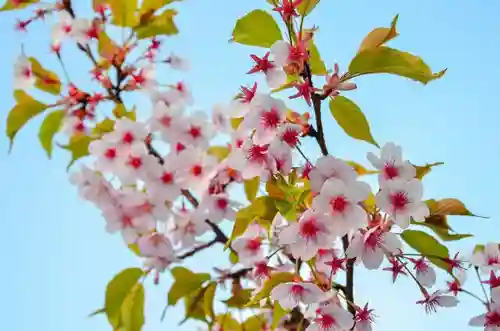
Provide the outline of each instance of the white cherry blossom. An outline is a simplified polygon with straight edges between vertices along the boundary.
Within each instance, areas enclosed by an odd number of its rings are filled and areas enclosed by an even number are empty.
[[[316,318],[313,319],[312,324],[305,331],[339,331],[350,330],[354,325],[354,320],[352,315],[347,311],[343,308],[338,305],[333,304],[331,305],[325,306],[318,309]]]
[[[376,169],[380,171],[378,178],[379,180],[379,185],[382,186],[386,181],[396,179],[409,180],[416,177],[416,169],[408,161],[403,159],[401,146],[396,145],[390,142],[382,146],[380,158],[371,152],[366,155],[368,159]]]
[[[275,287],[271,292],[270,297],[272,301],[277,300],[282,308],[287,310],[292,309],[302,303],[306,305],[321,301],[322,297],[324,296],[324,292],[316,285],[312,283],[300,282],[288,282],[286,283],[282,283]]]
[[[328,155],[329,156],[324,156],[318,159],[315,167],[310,171],[309,176],[310,180],[311,188],[313,192],[320,192],[323,185],[328,179],[332,178],[336,178],[340,180],[345,182],[349,182],[356,179],[357,176],[355,171],[352,166],[351,166],[344,161],[336,158],[332,156]]]
[[[17,59],[14,65],[14,79],[13,86],[15,90],[26,90],[32,88],[35,84],[36,80],[36,76],[32,70],[32,66],[31,63],[27,57],[21,54]]]
[[[485,245],[484,250],[479,250],[474,253],[471,258],[470,261],[473,265],[478,266],[483,273],[487,273],[492,270],[496,271],[500,270],[500,248],[499,244],[495,243],[489,243]]]

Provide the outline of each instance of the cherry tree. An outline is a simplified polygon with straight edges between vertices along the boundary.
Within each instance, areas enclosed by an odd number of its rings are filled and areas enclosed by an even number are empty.
[[[240,92],[222,104],[215,105],[210,113],[192,110],[193,96],[184,81],[163,83],[163,70],[189,70],[189,61],[173,53],[165,57],[163,39],[178,33],[172,3],[182,0],[92,0],[92,17],[80,16],[70,0],[48,4],[33,0],[8,0],[0,11],[23,9],[30,15],[19,20],[15,28],[27,34],[33,25],[48,25],[52,45],[47,45],[59,62],[63,79],[22,50],[14,64],[14,106],[7,116],[7,136],[12,150],[16,134],[35,116],[44,116],[38,138],[50,159],[54,145],[70,153],[70,179],[79,195],[101,211],[104,231],[123,237],[124,246],[143,260],[143,264],[120,271],[107,285],[103,307],[91,315],[105,314],[113,330],[140,331],[144,325],[145,279],[152,278],[157,285],[168,272],[174,280],[167,295],[167,308],[183,300],[186,320],[198,320],[201,330],[324,330],[368,331],[376,328],[377,306],[356,299],[354,273],[359,268],[386,274],[395,282],[404,277],[411,278],[422,297],[417,302],[427,314],[456,306],[461,296],[472,296],[478,303],[476,315],[470,315],[470,325],[489,331],[500,331],[500,245],[493,243],[471,247],[469,252],[453,252],[444,244],[471,236],[451,231],[448,215],[474,216],[458,198],[424,199],[423,178],[441,162],[417,165],[405,159],[401,146],[393,142],[378,143],[372,135],[368,121],[358,105],[345,95],[357,88],[355,78],[371,74],[392,74],[424,84],[444,76],[446,69],[435,73],[420,57],[385,45],[397,36],[397,15],[389,26],[374,29],[362,40],[357,54],[344,69],[338,63],[324,63],[315,42],[317,27],[305,25],[305,18],[320,5],[319,0],[268,0],[264,9],[255,9],[237,20],[230,40],[239,44],[260,47],[258,54],[248,54],[248,78],[263,77],[266,84],[252,83],[238,87]],[[349,137],[371,144],[379,151],[366,155],[371,167],[330,155],[322,121],[329,113]],[[222,245],[231,262],[231,268],[216,266],[202,274],[183,267],[183,262],[216,245]],[[74,46],[88,59],[90,89],[79,88],[66,71],[64,49]],[[139,94],[148,99],[148,120],[137,121],[135,108],[125,103],[128,94]],[[305,140],[315,140],[322,155],[314,159],[302,146]],[[303,99],[304,113],[298,113],[287,108],[287,99]],[[469,292],[464,281],[480,283],[482,293]],[[27,92],[35,90],[46,92],[46,101],[37,100]],[[363,179],[367,176],[378,176],[375,189]],[[114,36],[121,29],[124,39]]]

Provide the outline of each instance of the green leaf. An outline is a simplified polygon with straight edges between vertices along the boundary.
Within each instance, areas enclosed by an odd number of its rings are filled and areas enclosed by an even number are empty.
[[[253,315],[247,318],[244,322],[241,329],[237,329],[239,330],[250,331],[256,331],[269,330],[266,327],[267,316],[263,315],[265,314],[262,314],[258,315]],[[271,330],[275,330],[275,328],[271,328]]]
[[[115,328],[119,326],[123,306],[127,298],[143,275],[143,271],[139,268],[128,268],[116,275],[107,285],[105,297],[105,308],[106,314],[111,325],[115,327]]]
[[[240,309],[247,308],[249,307],[245,307],[250,301],[253,289],[241,289],[236,293],[228,299],[221,302],[223,302],[230,308],[238,308]]]
[[[282,283],[288,282],[292,282],[296,276],[292,273],[286,272],[279,272],[271,275],[271,277],[265,281],[263,286],[259,293],[254,296],[249,304],[257,303],[261,300],[267,298],[275,287]]]
[[[139,11],[139,15],[141,16],[146,13],[151,11],[155,11],[171,3],[178,1],[183,1],[181,0],[143,0]]]
[[[121,308],[121,316],[120,323],[124,331],[140,331],[145,322],[144,313],[144,305],[145,299],[144,288],[142,284],[138,283],[134,287],[131,292],[126,298]]]
[[[209,155],[211,155],[217,158],[218,161],[220,162],[227,158],[228,157],[230,153],[230,149],[228,147],[224,146],[212,146],[208,148],[207,153]]]
[[[62,125],[65,115],[65,111],[59,110],[51,113],[47,115],[41,125],[38,136],[40,142],[42,146],[46,152],[49,159],[51,158],[52,152],[52,145],[53,139],[55,135],[60,129]]]
[[[102,309],[98,309],[94,311],[88,315],[89,319],[91,317],[97,316],[95,315],[105,314],[106,312],[105,308],[100,308]]]
[[[122,27],[130,27],[134,26],[138,23],[138,19],[136,15],[136,11],[138,6],[138,0],[108,0],[107,3],[110,7],[112,18],[113,16],[112,24]]]
[[[474,236],[471,234],[465,234],[451,233],[451,229],[448,225],[446,219],[446,215],[434,215],[427,219],[423,222],[412,221],[411,224],[418,226],[422,226],[426,227],[431,230],[442,240],[447,242],[450,241],[455,241],[472,237]],[[442,219],[441,224],[437,225],[427,221],[433,219],[437,218]]]
[[[352,166],[356,173],[360,176],[379,173],[377,172],[379,171],[375,170],[371,169],[371,170],[356,162],[352,161],[344,161],[347,163],[351,166]]]
[[[464,204],[464,203],[457,199],[453,198],[444,198],[446,199],[434,200],[429,200],[428,204],[431,214],[449,215],[464,216],[472,216],[484,218],[484,217],[476,215],[469,211]]]
[[[216,318],[216,323],[225,331],[242,331],[242,327],[241,329],[240,324],[236,319],[234,319],[229,312],[224,314],[218,315]],[[243,330],[248,331],[253,331],[252,329],[248,329],[246,328]]]
[[[354,57],[349,66],[349,74],[359,76],[368,74],[383,73],[392,74],[404,77],[426,84],[435,79],[442,77],[445,73],[446,69],[434,74],[430,68],[421,58],[409,53],[383,46],[374,48],[370,48],[359,53]]]
[[[361,44],[358,52],[360,52],[371,48],[375,48],[381,46],[391,40],[397,37],[399,34],[396,29],[397,20],[399,15],[396,15],[393,20],[390,28],[377,28],[370,32],[363,40]]]
[[[119,48],[116,44],[107,34],[104,30],[99,31],[98,45],[98,49],[99,55],[109,61],[113,60],[119,49]]]
[[[232,41],[234,41],[241,44],[253,46],[258,46],[268,48],[272,46],[277,41],[282,39],[282,35],[279,26],[270,14],[262,10],[254,10],[238,20],[237,21],[232,34]]]
[[[247,228],[252,221],[257,218],[260,218],[264,220],[271,221],[273,220],[278,210],[277,209],[274,203],[274,199],[268,196],[262,196],[255,199],[252,204],[245,208],[241,209],[237,212],[235,222],[230,239],[231,239],[228,243],[244,233]]]
[[[208,284],[204,293],[204,297],[203,306],[205,315],[210,317],[212,321],[213,320],[215,319],[214,306],[214,298],[217,287],[217,282],[212,282]]]
[[[83,135],[78,135],[71,137],[68,145],[60,145],[60,147],[67,150],[71,152],[71,160],[67,167],[68,170],[76,161],[85,156],[89,155],[89,145],[95,138],[89,136]]]
[[[105,118],[104,120],[96,124],[94,128],[93,129],[93,134],[94,134],[100,137],[101,136],[107,133],[109,133],[113,131],[115,125],[115,121],[109,118]]]
[[[18,0],[7,0],[4,5],[0,8],[0,11],[15,10],[22,9],[27,7],[33,4],[38,3],[41,1],[39,0],[23,0],[22,2]]]
[[[17,104],[12,108],[7,117],[6,132],[7,137],[10,139],[10,144],[9,151],[11,151],[13,146],[15,136],[20,129],[32,118],[43,112],[43,111],[47,109],[47,105],[36,100],[29,95],[25,92],[21,90],[17,90],[13,93]]]
[[[247,180],[244,181],[244,189],[246,196],[247,200],[251,202],[252,201],[254,200],[257,194],[258,190],[260,186],[260,176],[259,178],[258,176],[251,179]]]
[[[445,165],[444,164],[443,162],[434,162],[436,163],[428,164],[427,164],[423,166],[419,166],[413,165],[414,166],[416,170],[416,174],[415,178],[420,179],[420,180],[431,171],[433,167],[441,165]]]
[[[360,109],[354,102],[347,98],[342,96],[338,96],[332,99],[331,99],[329,104],[331,113],[339,125],[345,132],[349,136],[356,139],[362,140],[379,147],[378,143],[373,138],[367,119]]]
[[[157,36],[162,35],[174,35],[179,32],[177,27],[174,21],[174,17],[177,15],[177,11],[173,9],[167,9],[160,14],[152,17],[142,26],[139,26],[134,29],[139,39],[143,39]]]
[[[136,121],[136,107],[134,106],[131,111],[127,111],[124,104],[120,103],[119,103],[114,107],[113,111],[113,115],[117,118],[121,118],[124,117],[129,119],[133,121]]]
[[[311,12],[316,6],[320,1],[321,0],[303,0],[301,4],[297,7],[297,10],[300,15],[305,16],[309,15]]]
[[[206,319],[204,307],[204,295],[206,291],[206,288],[198,288],[193,292],[184,297],[185,313],[185,319],[178,325],[182,324],[189,319],[193,319],[202,321],[206,323]]]
[[[235,252],[231,251],[230,250],[229,259],[231,264],[233,264],[233,265],[238,263],[239,259],[238,255]]]
[[[320,56],[319,51],[314,42],[311,40],[309,44],[309,48],[310,56],[309,62],[311,67],[311,73],[315,75],[323,75],[327,74],[327,70],[325,65]]]
[[[57,74],[42,67],[38,60],[32,57],[28,59],[31,63],[31,68],[36,78],[35,87],[41,90],[52,94],[57,95],[61,92],[61,82]]]
[[[180,299],[186,296],[200,288],[204,283],[210,279],[210,274],[206,273],[194,273],[188,269],[183,267],[174,267],[171,271],[173,277],[175,281],[170,290],[168,294],[168,305],[171,306],[175,305],[178,301]]]
[[[274,301],[272,315],[272,322],[271,329],[274,330],[276,329],[284,316],[288,314],[288,311],[283,309],[279,303],[278,301]]]
[[[405,230],[401,235],[402,239],[412,248],[418,252],[425,256],[434,264],[438,267],[447,271],[449,270],[449,263],[445,262],[443,259],[449,258],[449,253],[448,248],[440,243],[434,238],[428,234],[422,231],[414,230]]]

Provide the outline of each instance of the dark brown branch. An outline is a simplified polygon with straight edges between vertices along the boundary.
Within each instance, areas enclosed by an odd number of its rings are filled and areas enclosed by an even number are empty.
[[[198,246],[187,252],[177,257],[178,259],[182,260],[192,256],[201,251],[205,249],[210,247],[219,242],[218,238],[217,237],[202,245]]]

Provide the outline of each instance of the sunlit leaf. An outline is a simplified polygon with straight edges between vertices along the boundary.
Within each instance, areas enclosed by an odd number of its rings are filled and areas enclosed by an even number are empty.
[[[279,26],[270,14],[262,10],[254,10],[238,20],[237,21],[232,34],[232,40],[241,44],[253,46],[257,46],[269,48],[277,41],[282,39],[282,35]]]
[[[48,157],[51,158],[53,144],[52,144],[54,136],[60,129],[62,125],[65,115],[65,111],[60,110],[49,113],[45,118],[41,125],[38,136],[40,142],[42,146],[46,152]]]
[[[354,168],[354,169],[359,176],[367,175],[372,174],[377,174],[378,172],[377,170],[369,169],[368,169],[364,166],[356,162],[352,161],[344,161],[347,163]]]
[[[297,8],[297,11],[300,15],[305,16],[309,15],[311,12],[316,6],[320,1],[321,0],[303,0]]]
[[[89,155],[89,145],[95,138],[89,136],[83,135],[77,135],[70,138],[69,143],[65,145],[60,145],[60,147],[67,150],[71,152],[71,160],[67,167],[69,169],[76,161],[85,156]]]
[[[448,225],[446,219],[446,215],[434,215],[422,222],[418,222],[412,221],[412,224],[418,226],[422,226],[426,227],[434,232],[441,240],[446,241],[455,241],[472,237],[474,236],[471,234],[464,234],[452,233],[451,229]],[[436,218],[440,220],[438,224],[432,223],[427,220],[437,219]]]
[[[230,121],[231,128],[234,130],[237,130],[239,126],[243,120],[244,118],[242,117],[240,118],[231,118]]]
[[[216,319],[217,324],[225,331],[241,331],[240,323],[237,320],[232,317],[230,313],[225,313],[227,314],[222,314],[217,316]]]
[[[42,67],[39,61],[32,57],[30,57],[29,60],[31,63],[31,68],[36,78],[35,87],[41,90],[52,94],[57,95],[61,92],[61,82],[57,74]]]
[[[451,215],[464,216],[470,216],[481,217],[470,212],[466,207],[463,202],[457,199],[451,198],[446,198],[444,199],[436,200],[432,200],[427,204],[430,208],[431,214]]]
[[[129,295],[125,299],[121,308],[121,314],[120,323],[122,328],[126,331],[140,331],[145,322],[144,313],[144,307],[145,297],[143,284],[137,283],[134,287]]]
[[[133,121],[136,121],[136,107],[134,106],[131,111],[127,110],[124,104],[120,103],[117,103],[113,110],[113,114],[116,118],[120,118],[124,117],[129,119]]]
[[[184,297],[185,315],[185,319],[178,324],[181,325],[189,319],[193,319],[201,321],[206,322],[206,317],[204,307],[204,295],[207,289],[208,288],[198,288],[186,296]]]
[[[419,166],[413,165],[414,166],[416,170],[416,174],[415,178],[420,179],[421,179],[431,171],[433,167],[445,164],[442,162],[434,162],[436,163],[427,164],[423,166]]]
[[[397,37],[399,34],[396,29],[397,20],[399,15],[396,15],[393,20],[390,28],[377,28],[370,32],[363,40],[360,46],[359,51],[360,52],[371,48],[375,48],[381,46],[391,40]]]
[[[138,0],[108,0],[107,3],[111,11],[112,17],[112,24],[123,27],[130,27],[134,26],[138,23],[138,19],[136,15],[136,10],[138,6]]]
[[[245,208],[240,209],[237,213],[230,240],[231,241],[244,233],[250,224],[254,219],[258,218],[269,221],[273,220],[278,210],[277,209],[274,203],[274,199],[268,196],[262,196],[255,199],[252,204]]]
[[[280,284],[287,282],[291,282],[295,279],[295,275],[293,273],[285,272],[278,272],[273,274],[272,274],[270,278],[265,281],[263,286],[261,290],[251,300],[250,304],[259,302],[259,301],[268,297],[273,289]]]
[[[245,307],[249,302],[251,298],[252,293],[253,289],[241,289],[236,293],[228,299],[221,302],[223,302],[230,308],[237,308],[241,309]],[[259,309],[260,306],[255,307]]]
[[[259,314],[261,315],[253,315],[249,317],[243,322],[241,330],[250,331],[260,331],[267,330],[266,326],[266,322],[268,317],[264,314]],[[275,330],[275,328],[271,328],[270,330]]]
[[[272,323],[271,328],[272,330],[276,329],[284,316],[288,314],[288,311],[282,308],[278,301],[274,301],[273,306],[272,315],[273,315],[272,319]]]
[[[105,297],[105,310],[110,324],[116,328],[119,324],[123,306],[127,298],[138,283],[139,279],[144,275],[143,271],[139,268],[128,268],[116,275],[107,285]]]
[[[186,268],[182,267],[176,267],[171,270],[172,275],[175,280],[168,294],[168,305],[172,306],[176,304],[179,299],[188,295],[194,291],[200,288],[204,283],[210,279],[210,274],[206,273],[195,273]]]
[[[181,0],[143,0],[139,11],[139,15],[141,16],[146,13],[153,11],[153,12],[167,5],[177,1],[183,1]]]
[[[313,40],[312,40],[308,43],[310,44],[309,48],[310,56],[309,62],[311,67],[311,73],[314,75],[323,75],[327,74],[327,70],[325,65],[323,61],[320,56],[319,51],[315,44]]]
[[[245,180],[244,183],[244,189],[246,196],[247,200],[251,201],[250,202],[254,200],[258,192],[258,190],[260,186],[260,176],[259,178],[258,176],[251,179]]]
[[[174,17],[177,15],[177,11],[173,9],[167,9],[160,14],[153,16],[149,18],[146,24],[138,27],[134,29],[139,39],[143,39],[157,36],[162,35],[174,35],[179,32],[177,27],[174,21]]]
[[[445,73],[446,69],[434,74],[430,68],[421,58],[409,53],[383,46],[367,49],[359,53],[354,57],[349,66],[349,74],[358,76],[368,74],[383,73],[392,74],[404,77],[426,84],[435,79],[442,77]]]
[[[342,96],[338,96],[332,99],[331,99],[329,104],[331,113],[339,125],[345,132],[348,135],[353,138],[365,141],[379,147],[378,143],[373,138],[367,119],[360,109],[354,102],[347,98]]]
[[[229,259],[231,263],[232,265],[233,263],[233,265],[238,263],[239,259],[238,255],[235,252],[231,251],[230,252]]]
[[[38,3],[41,1],[39,0],[25,0],[21,1],[17,0],[7,0],[4,5],[0,8],[0,11],[15,10],[22,9],[27,7],[33,4]]]
[[[438,267],[447,271],[449,270],[449,264],[443,260],[449,258],[449,253],[448,248],[440,243],[434,238],[428,234],[424,232],[416,230],[406,230],[401,233],[401,238],[412,248],[418,252],[425,256],[434,264]]]
[[[219,162],[223,161],[225,159],[229,156],[230,152],[230,151],[229,147],[225,146],[210,146],[207,151],[207,155],[211,155],[217,158]]]
[[[6,128],[6,135],[10,140],[10,144],[9,151],[12,149],[15,137],[17,133],[28,121],[42,112],[47,109],[47,105],[36,100],[29,95],[25,92],[21,90],[15,90],[14,93],[14,97],[16,101],[16,105],[12,108],[8,115],[7,119]]]
[[[217,287],[217,283],[216,282],[212,282],[208,284],[204,293],[204,311],[205,315],[210,317],[212,321],[213,320],[215,319],[214,306],[214,298]]]
[[[98,46],[98,50],[99,54],[101,57],[110,61],[112,60],[119,50],[119,48],[115,43],[107,34],[104,30],[99,31]]]

